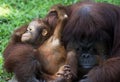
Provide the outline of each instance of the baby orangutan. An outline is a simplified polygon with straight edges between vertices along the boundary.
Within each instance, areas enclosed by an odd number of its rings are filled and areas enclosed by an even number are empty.
[[[52,8],[45,19],[43,20],[39,19],[34,20],[28,25],[23,26],[19,28],[14,31],[10,41],[6,47],[3,54],[4,60],[4,66],[7,72],[14,73],[15,75],[15,80],[14,77],[10,81],[14,82],[18,81],[19,82],[43,82],[44,80],[47,82],[69,82],[75,77],[77,73],[76,69],[77,69],[77,60],[74,50],[69,50],[69,52],[65,50],[64,46],[62,45],[61,38],[61,33],[65,23],[66,23],[67,17],[66,10],[64,6],[58,5],[57,6],[53,6]],[[56,21],[51,21],[51,20],[55,20]],[[44,20],[46,19],[50,19],[48,20]],[[54,24],[51,23],[55,22],[54,23]]]
[[[31,22],[30,23],[27,28],[27,30],[23,35],[22,33],[21,41],[25,43],[29,43],[34,45],[32,46],[40,46],[48,37],[49,39],[50,33],[50,27],[48,27],[48,25],[44,20],[40,19],[36,19]]]
[[[40,40],[43,40],[41,45],[38,45],[38,48],[36,49],[39,53],[40,54],[36,56],[39,58],[37,58],[38,60],[41,64],[42,77],[48,82],[54,80],[57,82],[57,78],[65,79],[66,81],[64,82],[70,82],[73,74],[72,73],[71,71],[73,70],[73,71],[77,69],[70,69],[71,67],[69,63],[67,62],[71,61],[72,57],[74,60],[75,56],[75,54],[73,51],[72,54],[74,54],[74,55],[69,57],[63,45],[62,46],[61,38],[61,34],[64,26],[66,22],[68,17],[64,8],[64,6],[58,5],[57,6],[53,6],[49,13],[55,13],[56,15],[57,21],[54,21],[58,23],[57,24],[54,29],[54,31],[51,31],[50,28],[49,24],[45,23],[44,20],[35,20],[30,23],[28,27],[26,32],[22,35],[21,40],[22,42],[35,44],[39,43]],[[41,39],[38,39],[38,37],[40,38],[41,36]],[[69,54],[71,54],[70,52]],[[61,81],[63,82],[63,80]],[[47,37],[49,38],[46,38]]]

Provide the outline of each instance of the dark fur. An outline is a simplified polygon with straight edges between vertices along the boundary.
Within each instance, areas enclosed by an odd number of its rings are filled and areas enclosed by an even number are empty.
[[[31,82],[35,81],[33,82],[38,82],[38,80],[37,80],[35,75],[39,74],[38,76],[42,75],[41,74],[40,72],[41,68],[39,61],[36,60],[38,60],[36,56],[38,56],[38,52],[34,49],[32,45],[24,43],[21,42],[21,37],[24,32],[26,32],[27,28],[28,25],[24,25],[26,26],[23,26],[19,28],[14,31],[11,37],[11,39],[8,44],[4,51],[3,55],[4,57],[4,65],[5,69],[9,72],[14,72],[14,73],[16,77],[19,82],[24,82],[28,81]],[[41,79],[40,77],[39,79]]]
[[[13,47],[17,44],[21,43],[21,37],[23,33],[27,30],[27,26],[29,25],[24,25],[26,26],[22,26],[14,31],[8,44],[4,51],[4,55],[3,55],[5,59],[9,56],[9,54],[12,50],[11,46],[12,47]]]
[[[81,82],[84,80],[85,80],[84,82],[119,82],[120,80],[119,78],[120,74],[120,65],[118,65],[120,62],[119,58],[120,54],[120,7],[109,4],[101,3],[90,3],[85,2],[81,3],[73,4],[71,7],[72,12],[63,32],[63,41],[64,41],[66,46],[70,45],[69,46],[70,49],[74,48],[74,43],[78,44],[82,41],[87,41],[88,43],[92,42],[97,43],[101,42],[105,45],[107,49],[106,52],[109,57],[109,59],[108,59],[101,65],[92,69],[87,75],[88,75],[87,78],[84,79],[79,82]],[[79,80],[83,78],[80,77],[82,73],[80,71],[79,74]],[[80,55],[80,54],[81,53],[77,54]],[[71,44],[68,43],[73,43]],[[117,58],[114,58],[115,57]]]

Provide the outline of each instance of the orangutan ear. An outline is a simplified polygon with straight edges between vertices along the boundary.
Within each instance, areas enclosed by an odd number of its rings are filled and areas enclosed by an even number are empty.
[[[46,36],[48,34],[48,30],[47,29],[43,29],[42,32],[42,36]]]

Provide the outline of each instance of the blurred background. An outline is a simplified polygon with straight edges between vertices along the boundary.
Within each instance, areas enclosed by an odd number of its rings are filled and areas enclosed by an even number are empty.
[[[19,27],[20,26],[25,24],[26,23],[30,22],[32,19],[37,18],[43,18],[45,16],[52,5],[60,3],[61,4],[65,5],[69,5],[77,2],[81,0],[1,0],[0,1],[0,82],[7,82],[7,80],[11,78],[12,74],[9,74],[4,70],[3,65],[4,59],[3,61],[2,54],[4,49],[7,44],[14,29]],[[120,0],[93,0],[91,1],[100,2],[104,2],[114,4],[120,6]],[[83,1],[85,0],[82,0]]]

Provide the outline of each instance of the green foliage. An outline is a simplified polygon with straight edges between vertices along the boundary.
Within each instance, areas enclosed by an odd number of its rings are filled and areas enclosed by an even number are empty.
[[[65,5],[69,5],[70,4],[75,3],[80,0],[0,0],[0,82],[5,82],[10,78],[12,74],[8,74],[3,68],[3,61],[2,54],[4,49],[7,44],[14,29],[29,22],[30,21],[35,18],[43,18],[46,14],[52,5],[61,3],[61,4]],[[98,2],[107,2],[119,5],[120,4],[120,0],[95,0]]]
[[[96,0],[96,2],[101,2],[110,3],[118,5],[120,5],[120,0]]]

